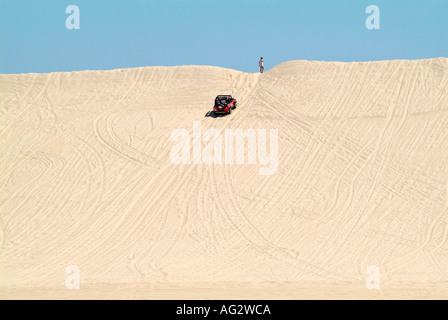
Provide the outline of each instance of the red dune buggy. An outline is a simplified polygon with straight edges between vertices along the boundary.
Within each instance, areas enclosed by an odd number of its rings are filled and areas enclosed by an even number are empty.
[[[230,95],[218,95],[215,99],[214,107],[213,110],[215,114],[220,114],[218,113],[227,114],[231,114],[232,110],[236,108],[237,106],[237,100]]]

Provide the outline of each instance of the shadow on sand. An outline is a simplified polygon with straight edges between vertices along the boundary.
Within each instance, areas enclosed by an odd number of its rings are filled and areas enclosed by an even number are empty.
[[[220,113],[218,114],[213,111],[208,111],[205,115],[204,117],[208,117],[217,118],[228,116],[230,114]]]

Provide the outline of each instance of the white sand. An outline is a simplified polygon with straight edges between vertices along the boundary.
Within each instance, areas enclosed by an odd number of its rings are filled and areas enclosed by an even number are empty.
[[[20,75],[0,75],[0,153],[1,157],[0,184],[0,298],[279,298],[448,298],[448,58],[427,60],[344,63],[293,61],[282,64],[263,74],[248,74],[223,68],[198,66],[141,68],[124,70]],[[264,177],[259,174],[260,165],[174,165],[168,156],[175,143],[169,140],[173,130],[182,128],[192,132],[193,121],[202,121],[202,130],[214,128],[222,132],[227,128],[279,129],[279,166],[276,174]],[[217,94],[232,94],[239,100],[239,107],[230,117],[204,117]],[[366,290],[366,268],[375,264],[380,270],[381,290]],[[81,290],[66,290],[65,283],[69,264],[80,268]]]

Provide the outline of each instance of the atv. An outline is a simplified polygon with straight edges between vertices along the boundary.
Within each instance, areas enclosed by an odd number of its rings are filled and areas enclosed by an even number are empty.
[[[231,114],[232,110],[236,108],[237,106],[237,100],[235,99],[230,95],[218,95],[215,99],[214,107],[213,110],[215,114]]]

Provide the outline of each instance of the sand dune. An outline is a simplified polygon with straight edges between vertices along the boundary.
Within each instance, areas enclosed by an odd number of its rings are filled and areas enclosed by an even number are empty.
[[[0,75],[1,168],[0,175],[0,298],[7,298],[308,298],[448,298],[448,58],[426,60],[349,63],[293,61],[281,64],[263,74],[248,74],[233,70],[206,66],[153,67],[119,70],[44,74]],[[177,143],[169,138],[175,129],[184,129],[193,134],[194,121],[200,121],[202,132],[212,127],[222,133],[227,129],[278,129],[278,170],[273,175],[259,175],[260,164],[173,164],[169,154]],[[217,94],[233,94],[240,105],[229,117],[206,117]],[[72,264],[80,269],[80,290],[66,290],[66,268]],[[366,289],[366,267],[376,265],[380,272],[380,290]]]

